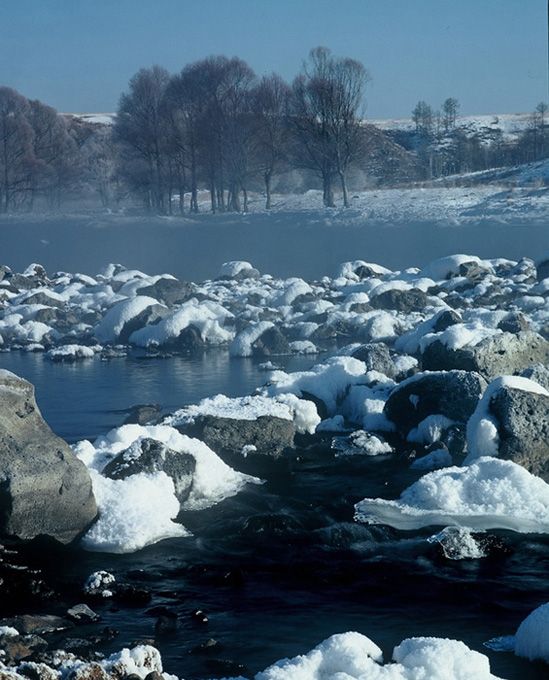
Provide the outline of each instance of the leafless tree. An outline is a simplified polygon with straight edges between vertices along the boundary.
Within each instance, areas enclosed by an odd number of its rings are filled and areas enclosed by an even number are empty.
[[[345,208],[349,205],[347,183],[347,173],[350,165],[360,154],[360,130],[365,87],[370,78],[369,73],[360,62],[347,58],[336,58],[326,47],[317,47],[310,52],[308,61],[304,63],[302,71],[293,82],[293,107],[291,119],[294,127],[300,161],[319,175],[323,184],[323,198],[326,206],[334,206],[333,181],[336,176],[340,178]]]
[[[34,165],[33,149],[34,133],[28,120],[30,109],[29,101],[10,87],[0,87],[0,212],[5,213],[17,207],[29,189]]]
[[[128,93],[121,96],[114,132],[115,139],[121,143],[121,170],[135,190],[141,190],[146,206],[164,215],[170,210],[170,183],[168,153],[168,139],[164,103],[164,95],[170,79],[168,72],[160,66],[154,66],[150,69],[142,69],[130,80]]]
[[[266,197],[266,209],[271,209],[271,188],[272,178],[287,161],[289,152],[291,136],[289,124],[289,113],[291,90],[290,86],[278,75],[274,74],[263,77],[258,85],[253,90],[251,99],[255,130],[257,137],[257,163],[264,181]]]
[[[32,207],[36,195],[41,194],[45,196],[51,208],[59,208],[63,198],[68,194],[78,178],[79,174],[78,160],[76,143],[69,133],[66,121],[52,108],[37,100],[29,101],[29,108],[28,119],[34,133],[33,142],[34,165],[30,201]]]
[[[455,128],[456,124],[457,115],[459,108],[459,103],[457,99],[453,98],[447,98],[444,102],[442,106],[444,128],[446,133]]]

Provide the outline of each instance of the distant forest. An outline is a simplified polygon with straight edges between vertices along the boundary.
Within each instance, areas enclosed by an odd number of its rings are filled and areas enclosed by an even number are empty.
[[[78,200],[82,206],[116,210],[133,208],[163,215],[199,211],[200,199],[206,193],[211,212],[247,211],[250,192],[264,194],[265,208],[270,209],[273,192],[294,193],[321,188],[325,207],[335,207],[335,194],[344,207],[350,206],[350,192],[375,187],[391,187],[536,161],[549,156],[547,105],[539,103],[522,133],[510,141],[499,127],[488,131],[471,130],[460,125],[458,100],[449,97],[438,111],[420,100],[410,115],[414,125],[407,129],[381,130],[365,121],[365,90],[370,77],[366,67],[353,59],[336,57],[327,47],[313,48],[291,85],[275,74],[258,78],[244,60],[216,55],[190,64],[173,76],[160,66],[140,70],[130,79],[128,91],[121,96],[114,124],[93,123],[77,115],[62,115],[39,101],[31,101],[9,87],[0,87],[0,213],[40,210],[59,210],[66,202]]]

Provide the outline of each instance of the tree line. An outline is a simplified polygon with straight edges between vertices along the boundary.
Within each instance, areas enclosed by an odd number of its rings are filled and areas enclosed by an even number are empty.
[[[547,104],[541,102],[530,115],[526,125],[519,134],[506,139],[504,131],[499,125],[499,118],[495,115],[492,121],[493,125],[470,128],[459,120],[459,101],[454,98],[447,98],[439,109],[435,110],[424,101],[419,101],[412,111],[411,117],[416,129],[408,132],[400,131],[390,133],[394,140],[416,156],[424,179],[430,179],[481,171],[494,168],[514,166],[541,160],[549,156],[549,127],[547,118],[548,110]]]
[[[129,81],[128,90],[121,97],[113,126],[91,125],[76,117],[65,117],[38,101],[30,101],[11,88],[0,87],[0,213],[36,209],[38,205],[56,209],[67,197],[98,195],[105,209],[132,202],[159,214],[199,212],[199,192],[207,192],[212,212],[247,211],[250,190],[264,192],[266,209],[271,207],[273,186],[287,176],[302,178],[306,188],[322,188],[324,206],[334,207],[336,189],[345,207],[349,206],[350,181],[359,177],[361,187],[388,183],[413,181],[532,161],[548,155],[547,105],[539,104],[528,127],[514,143],[504,140],[502,129],[474,133],[459,124],[459,101],[449,97],[438,112],[421,100],[412,111],[413,131],[392,130],[385,133],[364,122],[365,91],[371,75],[359,61],[336,56],[324,46],[312,49],[291,85],[275,73],[258,78],[246,62],[236,57],[213,56],[191,63],[172,76],[161,66],[140,69]]]
[[[370,75],[362,64],[352,59],[335,57],[327,48],[319,47],[312,50],[300,73],[290,87],[277,73],[258,78],[245,62],[235,57],[215,56],[189,64],[178,74],[171,76],[162,68],[142,69],[131,79],[128,92],[122,96],[112,136],[120,146],[119,170],[125,181],[141,196],[146,207],[163,214],[170,211],[174,194],[182,199],[190,192],[190,212],[197,212],[199,186],[209,191],[212,212],[247,210],[248,190],[261,177],[268,209],[271,204],[272,182],[276,174],[291,167],[310,170],[322,184],[324,205],[334,206],[334,183],[340,185],[344,207],[349,205],[348,170],[363,152],[362,122],[365,87]]]

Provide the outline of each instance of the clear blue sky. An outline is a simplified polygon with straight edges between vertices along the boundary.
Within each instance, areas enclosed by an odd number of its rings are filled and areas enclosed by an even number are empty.
[[[241,57],[260,75],[275,71],[291,82],[312,46],[327,45],[337,56],[349,56],[362,62],[373,76],[368,88],[368,118],[408,117],[418,100],[424,100],[436,110],[448,96],[459,99],[462,114],[531,112],[540,101],[548,101],[547,50],[547,0],[47,0],[0,0],[0,85],[11,86],[30,99],[38,99],[62,112],[113,112],[133,73],[157,63],[174,73],[189,63],[215,53]]]

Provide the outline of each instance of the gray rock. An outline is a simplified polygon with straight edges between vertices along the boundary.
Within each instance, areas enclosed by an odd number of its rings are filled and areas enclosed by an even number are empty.
[[[483,280],[488,274],[493,274],[493,269],[485,267],[473,260],[461,263],[459,267],[459,275],[464,277],[473,284],[476,284]]]
[[[396,371],[395,366],[388,348],[383,342],[377,343],[369,343],[365,344],[353,351],[351,356],[362,361],[366,364],[367,371],[377,371],[384,374],[393,380],[396,376]]]
[[[161,278],[156,282],[149,286],[143,287],[138,289],[137,294],[151,297],[156,299],[168,306],[170,306],[184,302],[192,297],[196,290],[195,285],[189,282],[166,278]]]
[[[547,390],[549,391],[549,369],[545,366],[541,364],[534,364],[521,372],[519,376],[527,378],[536,382]]]
[[[196,459],[190,454],[174,451],[161,442],[147,437],[116,456],[113,460],[109,462],[103,470],[103,474],[112,479],[124,479],[132,475],[142,472],[150,473],[164,471],[173,481],[177,498],[181,502],[186,501],[192,488],[193,476],[196,466]]]
[[[253,473],[257,472],[257,466],[269,461],[280,459],[293,450],[296,429],[292,421],[272,416],[260,416],[255,420],[247,420],[205,415],[195,419],[193,424],[176,426],[183,433],[201,440],[231,466],[241,471]]]
[[[459,423],[466,423],[474,411],[481,395],[486,386],[486,381],[476,373],[454,370],[446,372],[427,372],[416,375],[395,387],[385,404],[384,411],[388,419],[394,423],[399,433],[404,437],[422,421],[430,415],[441,415]]]
[[[69,543],[90,525],[97,515],[97,508],[88,471],[83,463],[77,459],[72,450],[64,441],[53,433],[43,419],[36,404],[33,385],[8,371],[0,370],[0,449],[2,453],[0,460],[0,533],[4,535],[14,535],[22,539],[30,539],[40,535],[47,535],[63,543]]]
[[[142,404],[131,407],[129,410],[128,415],[124,421],[124,424],[134,424],[145,425],[150,422],[158,420],[161,416],[162,407],[158,404]]]
[[[499,457],[510,460],[526,468],[530,472],[549,482],[549,396],[506,386],[497,391],[491,398],[489,408],[490,412],[498,422],[499,442]]]
[[[503,331],[517,334],[523,331],[530,331],[531,329],[530,325],[522,312],[510,312],[498,323],[498,329]]]
[[[429,301],[428,295],[416,287],[408,290],[391,289],[383,292],[377,295],[374,294],[370,301],[370,305],[375,309],[392,310],[404,313],[409,313],[413,311],[422,311]]]
[[[170,349],[184,353],[195,353],[204,350],[206,344],[203,339],[198,329],[194,325],[190,325],[183,329],[175,340],[169,344]]]
[[[254,356],[265,357],[275,355],[282,355],[291,354],[291,349],[288,342],[279,329],[275,327],[272,327],[263,332],[260,337],[256,339],[252,345],[252,348]]]
[[[451,326],[456,324],[463,323],[463,321],[460,315],[452,309],[447,309],[437,313],[433,318],[434,322],[433,328],[433,332],[437,333],[442,332]]]
[[[132,333],[139,329],[149,325],[153,325],[157,323],[167,316],[169,313],[165,306],[153,304],[144,309],[126,322],[120,331],[118,338],[118,342],[125,344],[129,343]]]
[[[541,281],[546,278],[549,278],[549,254],[547,254],[546,258],[542,259],[541,261],[537,263],[536,267],[537,281]]]
[[[452,370],[476,371],[487,379],[491,380],[501,375],[516,375],[529,366],[538,363],[547,364],[549,360],[549,342],[540,335],[532,331],[523,331],[515,334],[506,332],[486,338],[474,346],[466,346],[459,349],[451,349],[437,339],[425,347],[421,356],[422,369],[431,371]]]

